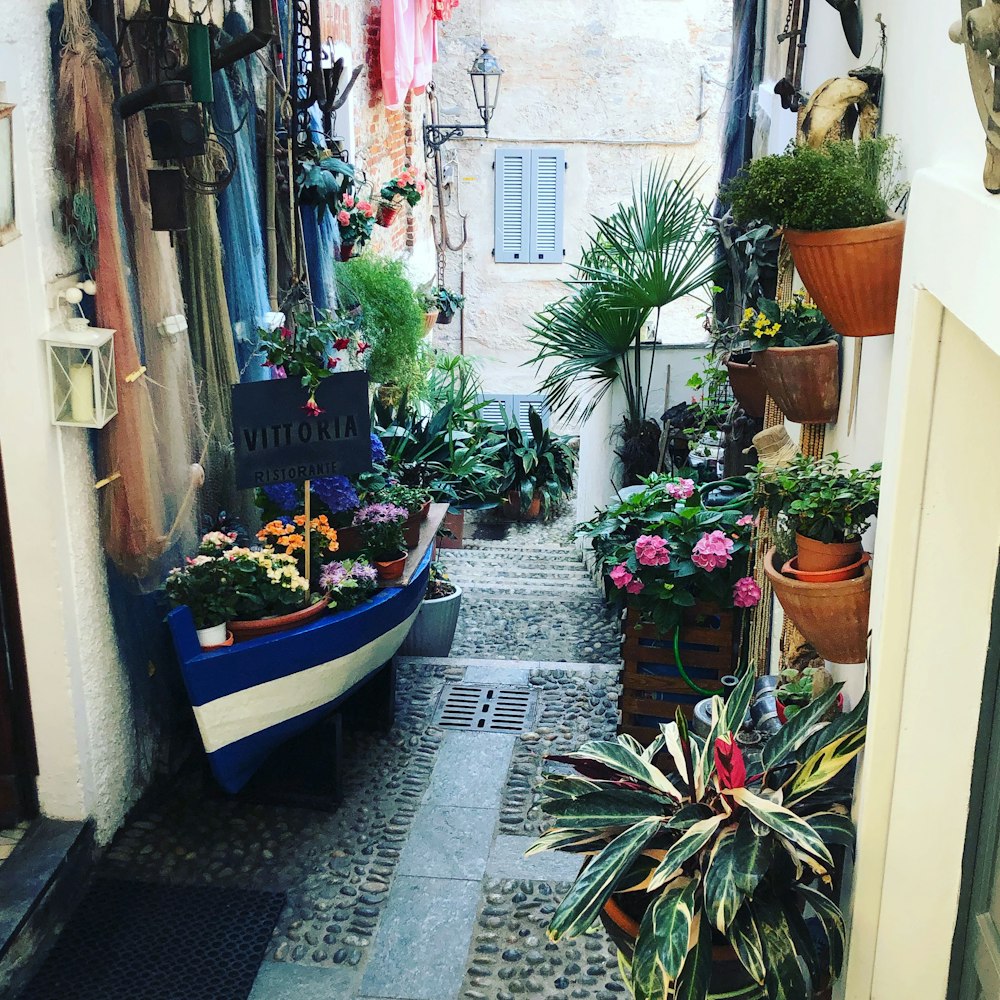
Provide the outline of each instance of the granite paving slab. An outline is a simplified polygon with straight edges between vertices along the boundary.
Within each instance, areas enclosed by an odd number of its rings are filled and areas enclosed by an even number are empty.
[[[397,1000],[451,1000],[457,996],[463,978],[480,892],[480,882],[399,876],[394,883],[368,967],[362,981],[362,995],[371,998],[393,998]]]
[[[429,803],[421,808],[414,821],[406,844],[401,853],[397,871],[398,876],[419,876],[444,879],[481,880],[485,872],[499,810],[448,806]]]
[[[339,1000],[356,995],[361,976],[360,971],[352,967],[314,968],[266,960],[262,965],[248,1000]]]
[[[450,732],[445,736],[439,749],[426,801],[441,805],[487,808],[498,807],[512,755],[516,737],[508,734],[469,732]],[[466,680],[470,679],[466,670]]]
[[[534,837],[500,835],[495,839],[487,864],[487,875],[495,878],[561,881],[573,881],[579,873],[583,860],[581,855],[555,851],[524,857],[534,842]]]

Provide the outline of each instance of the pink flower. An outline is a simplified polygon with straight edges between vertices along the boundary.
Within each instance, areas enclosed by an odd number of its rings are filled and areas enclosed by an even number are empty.
[[[325,412],[323,408],[319,407],[314,398],[310,398],[302,408],[309,416],[318,416]]]
[[[370,347],[369,343],[363,341],[359,341],[357,348],[357,355],[361,355],[365,353]]]
[[[335,369],[339,363],[340,358],[336,358],[329,356],[327,362],[327,368],[331,370]]]
[[[692,556],[692,561],[707,572],[711,572],[715,569],[724,567],[731,561],[734,542],[720,530],[716,530],[710,533],[705,533],[694,546]]]
[[[665,488],[668,495],[677,500],[686,499],[693,495],[695,488],[694,480],[681,478],[675,483],[670,484]]]
[[[648,566],[662,566],[670,563],[670,555],[666,541],[663,537],[644,535],[639,538],[635,545],[636,558],[640,564]]]
[[[426,185],[423,181],[418,181],[416,184],[417,191],[422,194],[424,193]]]
[[[715,768],[721,789],[726,789],[740,788],[745,786],[747,776],[745,762],[741,751],[731,734],[716,739],[714,749]]]
[[[733,588],[733,598],[734,606],[740,608],[750,608],[755,606],[760,602],[762,594],[760,589],[752,577],[746,577],[737,581]]]
[[[284,366],[276,366],[274,369],[274,374],[275,378],[279,379],[283,379],[287,378],[287,374]]]
[[[337,351],[346,350],[350,345],[350,339],[345,337],[335,338],[334,346]]]
[[[372,205],[369,202],[363,201],[358,203],[358,209],[368,218],[373,217],[375,213]]]
[[[609,575],[612,582],[618,589],[624,588],[631,584],[634,578],[632,573],[628,569],[625,564],[620,564],[612,569]]]
[[[644,588],[644,584],[639,578],[633,578],[626,586],[626,591],[630,594],[639,594]]]
[[[355,204],[355,200],[353,196],[349,194],[345,194],[343,197],[343,205],[348,209],[352,209]]]
[[[293,330],[287,327],[283,327],[280,335],[283,340],[292,340],[294,336]]]
[[[350,216],[347,211],[342,209],[338,212],[337,219],[338,223],[342,226],[348,226],[350,223]]]
[[[747,514],[742,517],[736,522],[737,526],[743,527],[755,524],[755,519],[753,515]]]

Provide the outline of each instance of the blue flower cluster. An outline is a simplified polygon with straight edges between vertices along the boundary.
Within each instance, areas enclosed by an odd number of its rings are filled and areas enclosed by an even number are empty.
[[[297,511],[301,505],[299,501],[297,485],[286,482],[272,485],[264,486],[263,490],[268,499],[281,510],[287,512]]]
[[[385,464],[387,457],[385,449],[381,441],[377,435],[373,433],[371,435],[371,455],[373,464]]]
[[[334,476],[312,480],[312,492],[326,504],[332,514],[355,510],[360,506],[360,500],[354,487],[346,477],[340,476]]]

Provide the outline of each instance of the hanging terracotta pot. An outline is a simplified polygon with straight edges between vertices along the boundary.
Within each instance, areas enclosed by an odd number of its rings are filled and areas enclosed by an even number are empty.
[[[237,643],[298,627],[321,615],[328,609],[329,597],[324,597],[309,606],[287,614],[254,620],[237,620],[227,623]]]
[[[797,560],[797,569],[809,572],[827,572],[854,564],[862,555],[862,544],[860,539],[842,543],[817,541],[796,532]]]
[[[425,334],[429,334],[433,329],[437,322],[439,314],[439,310],[432,310],[425,313],[424,320],[424,330]]]
[[[399,213],[399,209],[388,202],[383,202],[379,204],[376,219],[378,225],[388,228],[393,225]]]
[[[747,415],[755,419],[764,418],[767,392],[761,376],[761,372],[754,360],[761,355],[746,351],[731,355],[726,363],[731,387],[735,397]]]
[[[899,219],[868,227],[812,232],[786,229],[782,235],[792,254],[796,268],[809,294],[837,332],[845,336],[860,337],[892,334],[894,330],[902,263],[905,222]]]
[[[339,258],[341,262],[345,262],[351,259],[355,255],[356,244],[352,242],[350,243],[341,243]]]
[[[864,552],[856,561],[849,565],[822,571],[813,571],[801,569],[798,556],[783,564],[782,570],[784,574],[802,582],[811,583],[832,583],[852,579],[861,575],[863,569],[870,560],[870,554]]]
[[[862,575],[854,579],[833,583],[803,583],[779,573],[774,565],[775,549],[771,548],[765,556],[765,570],[778,600],[788,617],[823,658],[836,663],[862,663],[866,661],[871,583],[872,574],[869,566],[864,567]]]
[[[824,424],[836,421],[840,401],[839,348],[836,342],[806,347],[780,348],[772,347],[754,355],[765,389],[787,418],[797,423],[809,424],[813,423]]]

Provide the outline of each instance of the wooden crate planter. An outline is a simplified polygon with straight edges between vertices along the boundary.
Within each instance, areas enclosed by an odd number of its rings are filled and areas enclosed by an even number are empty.
[[[650,624],[640,625],[638,613],[632,608],[626,612],[622,649],[623,661],[620,732],[628,733],[645,745],[659,734],[659,723],[673,721],[678,705],[687,717],[691,717],[696,703],[704,697],[692,690],[681,675],[676,665],[673,635],[663,636]],[[733,610],[720,610],[710,605],[698,605],[685,612],[680,638],[681,662],[692,680],[705,689],[722,692],[721,677],[733,673],[736,657],[736,619]]]

